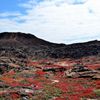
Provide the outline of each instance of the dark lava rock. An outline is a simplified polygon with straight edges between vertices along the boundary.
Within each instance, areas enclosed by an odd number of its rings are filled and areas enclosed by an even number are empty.
[[[9,70],[9,66],[6,64],[0,64],[0,74],[2,74],[8,71]]]

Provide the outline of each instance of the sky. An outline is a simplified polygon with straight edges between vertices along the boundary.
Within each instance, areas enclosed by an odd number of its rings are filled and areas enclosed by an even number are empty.
[[[44,39],[51,42],[58,43],[63,43],[67,44],[80,42],[84,42],[94,40],[100,40],[100,0],[0,0],[0,32],[20,32],[31,33],[36,36],[40,38]]]

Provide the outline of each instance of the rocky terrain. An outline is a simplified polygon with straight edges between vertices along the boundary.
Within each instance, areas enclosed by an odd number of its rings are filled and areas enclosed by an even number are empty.
[[[31,57],[44,58],[50,57],[54,49],[54,48],[58,48],[62,46],[62,44],[55,44],[45,41],[34,36],[34,35],[22,33],[18,32],[20,33],[13,33],[3,32],[5,33],[0,33],[0,58],[1,56],[0,62],[6,62],[6,60],[9,64],[10,61],[13,62],[20,63],[21,61],[21,63]]]
[[[61,44],[51,43],[47,41],[40,39],[35,36],[31,34],[27,34],[18,32],[15,33],[11,32],[3,32],[5,33],[0,33],[0,100],[100,100],[100,41],[97,41],[97,40],[84,43],[79,43],[67,45],[65,44]]]
[[[12,62],[16,62],[16,64],[18,60],[18,63],[22,62],[31,57],[32,59],[32,57],[39,58],[50,58],[48,57],[53,58],[73,58],[71,59],[75,58],[76,59],[89,56],[93,56],[100,55],[100,41],[97,41],[97,40],[84,43],[70,44],[72,45],[59,44],[51,43],[38,38],[35,36],[31,34],[27,34],[18,32],[19,33],[15,33],[3,32],[5,33],[0,33],[0,58],[1,56],[0,62],[7,62],[5,61],[10,62],[10,61]]]

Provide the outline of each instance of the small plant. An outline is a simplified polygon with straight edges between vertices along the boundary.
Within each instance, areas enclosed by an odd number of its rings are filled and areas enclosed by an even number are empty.
[[[44,91],[45,93],[45,100],[48,100],[54,97],[60,97],[62,93],[62,91],[58,88],[50,86],[46,86]]]
[[[96,89],[98,90],[94,90],[94,93],[98,96],[100,96],[100,89]]]

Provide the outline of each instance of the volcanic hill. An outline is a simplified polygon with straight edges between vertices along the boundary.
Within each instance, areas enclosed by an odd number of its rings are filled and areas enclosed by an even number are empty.
[[[23,63],[27,61],[27,59],[32,58],[30,57],[43,58],[74,58],[76,59],[89,56],[95,56],[100,55],[100,41],[94,40],[95,41],[91,41],[84,43],[79,43],[67,45],[65,44],[58,44],[49,42],[41,39],[31,34],[27,34],[19,32],[2,32],[4,33],[0,33],[0,63],[11,63],[9,62],[18,63]]]

